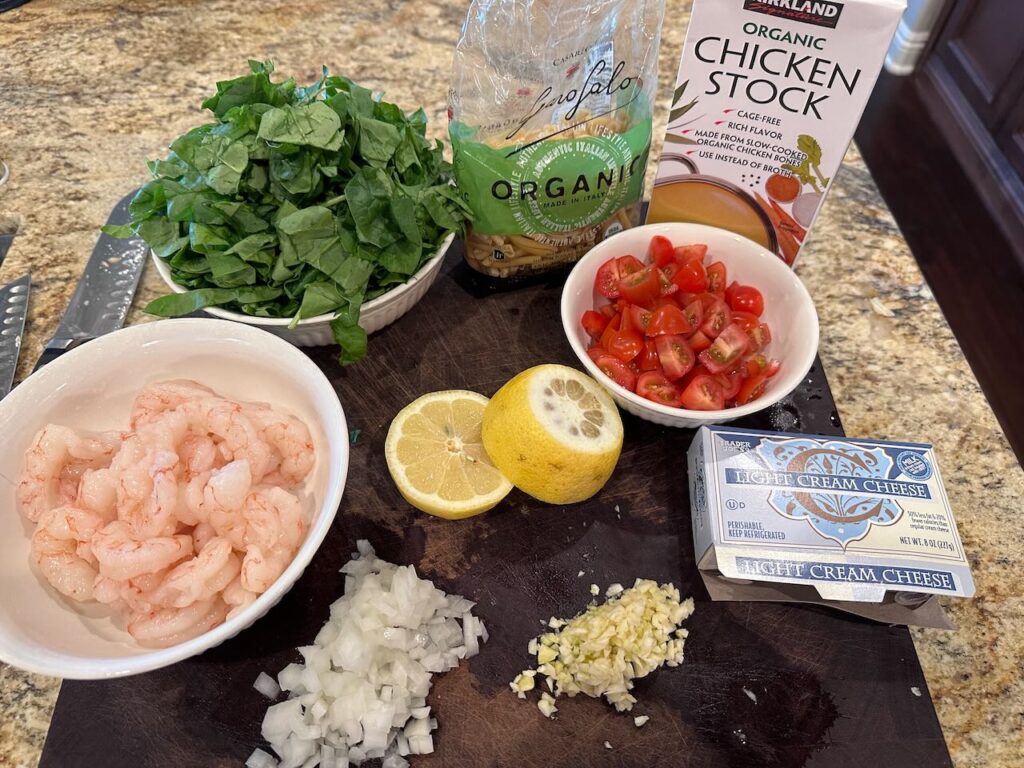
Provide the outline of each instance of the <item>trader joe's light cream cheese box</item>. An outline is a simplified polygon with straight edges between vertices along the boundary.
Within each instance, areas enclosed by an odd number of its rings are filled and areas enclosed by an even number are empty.
[[[886,622],[950,627],[934,595],[970,597],[974,592],[973,582],[931,445],[757,431],[718,426],[699,429],[688,453],[689,484],[696,560],[713,599],[786,600],[824,603]]]
[[[647,215],[647,222],[686,221],[720,226],[752,239],[792,265],[835,177],[879,72],[893,34],[905,6],[905,0],[694,0],[670,110],[664,146]]]

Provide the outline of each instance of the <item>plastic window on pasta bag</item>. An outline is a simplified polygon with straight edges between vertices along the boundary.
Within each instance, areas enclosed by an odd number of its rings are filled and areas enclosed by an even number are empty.
[[[664,0],[473,0],[455,52],[449,113],[455,177],[474,217],[466,239],[466,259],[474,269],[495,277],[514,277],[555,268],[576,261],[597,242],[639,221],[640,200],[651,139],[651,122],[661,24],[664,13]]]

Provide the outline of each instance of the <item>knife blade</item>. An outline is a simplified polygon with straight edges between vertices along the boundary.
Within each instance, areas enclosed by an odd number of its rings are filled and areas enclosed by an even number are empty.
[[[26,274],[0,288],[0,400],[10,392],[17,367],[29,301],[31,286],[31,273]]]
[[[123,325],[134,296],[149,250],[142,238],[116,239],[102,232],[54,335],[47,343],[34,370],[38,369],[67,351],[89,340],[118,329]],[[124,224],[129,222],[128,204],[135,193],[121,199],[108,218],[108,224]]]

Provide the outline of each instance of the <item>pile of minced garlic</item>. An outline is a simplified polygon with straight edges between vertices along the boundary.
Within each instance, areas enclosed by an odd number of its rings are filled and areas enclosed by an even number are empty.
[[[537,668],[524,671],[509,685],[519,698],[526,698],[526,692],[535,688],[535,678],[538,673],[545,676],[549,692],[543,692],[537,706],[549,719],[556,712],[555,697],[565,694],[572,697],[581,692],[593,697],[603,696],[619,711],[628,711],[637,700],[630,693],[634,679],[643,677],[664,664],[673,667],[682,663],[684,642],[689,632],[678,625],[694,612],[692,597],[681,602],[678,589],[672,584],[659,585],[653,580],[637,579],[633,587],[625,589],[619,584],[612,584],[606,591],[607,601],[600,605],[592,603],[586,611],[568,621],[552,617],[547,624],[553,631],[531,640],[527,650],[537,658]]]

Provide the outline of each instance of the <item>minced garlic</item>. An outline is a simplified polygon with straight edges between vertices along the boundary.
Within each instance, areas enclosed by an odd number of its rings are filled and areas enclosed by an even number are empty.
[[[566,622],[554,620],[548,623],[556,629],[530,641],[528,648],[537,658],[537,669],[524,671],[515,681],[534,671],[545,676],[547,686],[555,695],[584,693],[593,697],[603,696],[621,712],[631,709],[636,700],[629,692],[635,678],[643,677],[662,665],[676,666],[683,660],[683,646],[688,631],[678,627],[694,610],[692,597],[680,602],[679,590],[671,584],[659,585],[651,580],[637,579],[632,588],[608,588],[609,599],[603,604],[590,606],[585,612]],[[548,718],[555,712],[554,698],[544,692],[538,706]],[[517,695],[524,690],[513,682]]]

